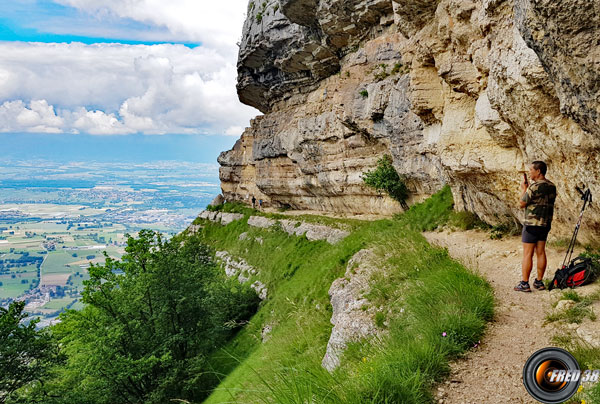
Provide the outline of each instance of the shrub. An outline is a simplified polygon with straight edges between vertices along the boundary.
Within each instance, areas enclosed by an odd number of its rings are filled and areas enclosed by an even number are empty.
[[[256,18],[255,16],[257,22],[259,23],[261,22],[263,17],[265,14],[268,15],[268,13],[266,9],[267,7],[267,3],[266,1],[262,3],[262,7],[260,11],[257,13]]]
[[[396,63],[393,68],[391,72],[391,74],[398,74],[398,73],[402,75],[408,73],[409,71],[409,70],[408,66],[404,65],[401,63]]]
[[[369,95],[367,90],[362,90],[358,93],[364,98],[367,98],[368,96]]]
[[[21,387],[30,386],[38,380],[46,376],[54,365],[62,364],[65,358],[61,352],[57,342],[47,329],[35,329],[39,319],[25,321],[29,315],[24,311],[25,302],[21,301],[11,302],[8,308],[0,307],[0,358],[0,402],[4,403],[12,399]]]
[[[402,179],[393,166],[391,156],[385,155],[380,159],[378,160],[376,169],[363,174],[363,179],[365,184],[379,191],[384,191],[388,193],[388,195],[402,204],[403,208],[407,209],[406,200],[408,196],[408,190]]]
[[[376,81],[380,81],[385,79],[391,74],[387,72],[387,64],[382,63],[382,64],[377,65],[376,69],[375,67],[376,72],[374,74],[374,78]]]
[[[57,374],[70,376],[55,387],[57,379],[43,384],[50,389],[47,395],[52,396],[56,387],[65,397],[64,402],[84,402],[92,404],[105,404],[119,402],[167,403],[177,399],[201,402],[209,389],[198,380],[198,375],[211,370],[206,363],[206,356],[227,342],[237,330],[231,329],[245,323],[256,311],[259,301],[255,292],[247,285],[240,285],[236,279],[227,277],[212,259],[213,250],[201,242],[198,235],[188,236],[177,235],[165,242],[160,233],[145,229],[139,232],[138,238],[128,237],[126,252],[118,262],[105,255],[106,264],[90,266],[89,271],[90,279],[84,281],[83,302],[87,305],[80,311],[69,310],[61,315],[61,321],[51,329],[69,354],[68,365]]]

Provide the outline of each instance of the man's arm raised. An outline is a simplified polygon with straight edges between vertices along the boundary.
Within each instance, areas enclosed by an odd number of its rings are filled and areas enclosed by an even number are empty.
[[[527,206],[531,199],[531,194],[532,193],[528,192],[529,188],[529,184],[527,182],[523,181],[522,185],[521,183],[521,187],[522,195],[519,204],[521,209],[526,207]]]

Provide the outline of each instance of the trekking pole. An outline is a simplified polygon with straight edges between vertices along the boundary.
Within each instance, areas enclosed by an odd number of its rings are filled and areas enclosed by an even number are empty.
[[[576,185],[576,190],[582,195],[582,199],[584,203],[582,208],[572,237],[564,260],[561,268],[565,268],[566,263],[571,261],[571,258],[573,253],[576,240],[581,223],[583,215],[585,209],[587,204],[592,202],[592,197],[591,192],[588,188],[585,192]]]

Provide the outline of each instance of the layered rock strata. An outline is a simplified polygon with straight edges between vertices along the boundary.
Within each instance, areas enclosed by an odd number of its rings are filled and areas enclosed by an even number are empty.
[[[281,229],[290,235],[301,236],[305,236],[310,241],[324,240],[331,244],[336,244],[342,240],[350,234],[348,231],[334,228],[328,226],[303,222],[302,221],[285,219],[279,220],[269,218],[261,216],[250,216],[247,222],[249,226],[266,229],[277,225],[281,226]],[[226,225],[234,220],[242,219],[244,215],[232,213],[220,213],[207,211],[203,211],[199,216],[201,218]],[[197,231],[197,225],[192,225],[194,230]]]
[[[244,216],[243,214],[234,213],[230,213],[204,210],[199,214],[199,218],[208,220],[226,225],[236,220],[241,220]]]
[[[518,206],[520,180],[530,161],[543,160],[549,164],[548,178],[557,184],[558,195],[552,234],[556,237],[569,236],[581,205],[575,185],[583,183],[600,196],[600,79],[600,35],[598,2],[535,0],[365,0],[359,1],[273,0],[262,3],[250,2],[238,63],[238,92],[241,100],[260,109],[265,114],[254,119],[233,148],[219,157],[222,191],[227,200],[249,201],[252,195],[270,205],[324,211],[389,214],[402,210],[396,202],[365,187],[360,175],[374,167],[379,157],[389,153],[415,199],[429,195],[445,184],[450,184],[458,210],[470,210],[491,224],[520,221],[522,213]],[[592,203],[580,234],[582,241],[600,241],[600,209]]]

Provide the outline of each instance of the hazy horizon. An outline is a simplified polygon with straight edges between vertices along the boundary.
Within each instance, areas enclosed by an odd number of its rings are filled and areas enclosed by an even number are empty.
[[[29,159],[33,160],[44,159],[63,162],[88,160],[102,162],[120,161],[141,162],[164,161],[187,161],[191,162],[217,164],[217,158],[220,152],[230,149],[238,138],[233,136],[189,135],[174,134],[162,135],[143,135],[139,134],[103,136],[80,134],[74,135],[62,134],[0,133],[0,142],[3,152],[0,156],[0,160],[20,160]]]

